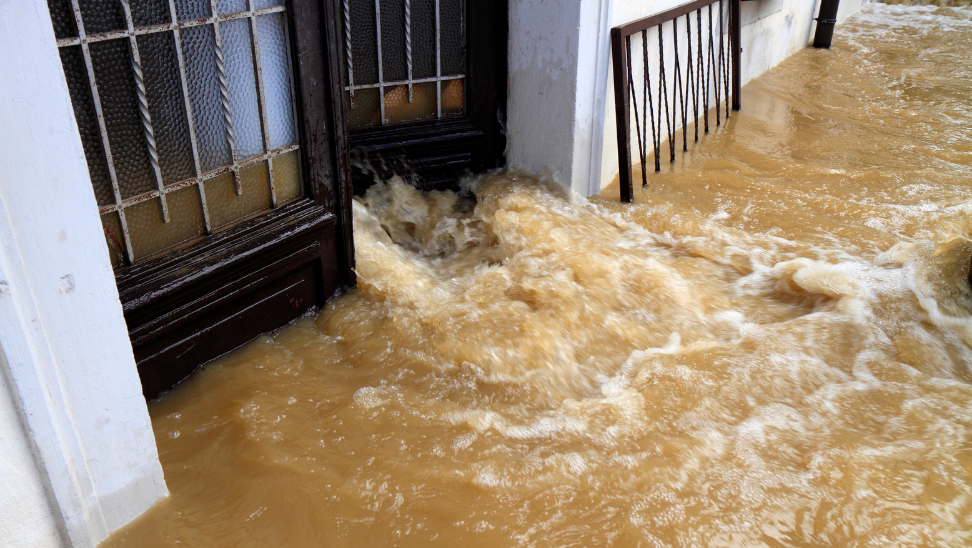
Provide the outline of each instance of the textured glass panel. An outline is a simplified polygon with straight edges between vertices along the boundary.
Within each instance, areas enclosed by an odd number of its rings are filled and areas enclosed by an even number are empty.
[[[184,58],[186,62],[187,77],[201,167],[205,172],[231,163],[231,157],[220,100],[215,57],[215,43],[212,25],[185,28],[181,34]]]
[[[280,6],[284,4],[283,0],[254,0],[254,8],[258,9],[275,6]]]
[[[350,1],[351,37],[353,60],[353,83],[359,85],[377,83],[378,79],[377,61],[376,18],[374,3],[367,0]]]
[[[459,114],[463,113],[465,104],[464,87],[464,79],[455,79],[457,80],[446,81],[441,83],[442,89],[441,109],[443,115],[450,114]]]
[[[80,46],[70,46],[59,50],[85,155],[91,180],[99,206],[107,205],[115,203],[111,182],[99,127],[90,89],[88,77],[84,63]]]
[[[257,95],[257,87],[252,52],[249,24],[246,18],[219,24],[231,111],[238,158],[244,159],[264,152],[263,141]]]
[[[90,49],[104,114],[115,171],[123,198],[128,198],[157,188],[154,172],[150,162],[147,143],[139,112],[129,39],[92,43]]]
[[[74,14],[69,0],[48,0],[49,9],[54,29],[56,39],[77,37],[77,31],[74,19]]]
[[[120,224],[117,213],[113,212],[102,216],[101,219],[112,266],[117,267],[124,263],[124,248],[123,237]]]
[[[413,101],[408,103],[408,85],[401,85],[386,89],[385,96],[385,115],[387,123],[395,123],[427,119],[436,117],[436,93],[435,82],[430,83],[418,84],[413,85]]]
[[[171,15],[168,0],[130,0],[130,5],[134,26],[138,27],[171,23]]]
[[[421,78],[432,77],[436,75],[435,60],[435,0],[411,0],[411,28],[413,67],[413,78]]]
[[[248,10],[246,0],[217,0],[216,5],[217,13],[222,15],[240,12]]]
[[[270,145],[274,149],[296,143],[296,134],[292,109],[291,83],[284,20],[282,12],[258,17],[256,19],[265,96],[265,104]]]
[[[466,65],[465,52],[464,4],[463,0],[440,0],[440,37],[441,59],[441,72],[442,76],[464,74]]]
[[[140,36],[137,38],[154,132],[163,180],[167,184],[190,178],[195,175],[191,147],[174,40],[171,31]]]
[[[242,195],[236,196],[234,182],[231,174],[215,178],[205,182],[205,189],[210,220],[214,228],[222,227],[257,212],[269,209],[271,205],[269,189],[269,183],[265,163],[261,163],[242,170],[240,174]]]
[[[163,223],[159,199],[147,200],[126,208],[125,212],[135,258],[140,259],[194,238],[204,235],[205,232],[198,190],[194,185],[166,195],[170,218],[170,223]]]
[[[302,194],[302,187],[300,179],[298,155],[297,151],[278,156],[272,160],[275,192],[279,203],[298,197]]]
[[[122,30],[127,28],[121,4],[118,0],[78,0],[85,31],[87,35],[117,30]]]
[[[381,10],[382,58],[383,82],[407,80],[407,72],[405,38],[405,21],[404,0],[383,0],[380,2]]]
[[[379,94],[378,89],[360,89],[355,91],[354,96],[354,108],[351,108],[350,95],[347,91],[345,97],[347,107],[347,123],[349,128],[355,128],[380,125],[380,113]]]
[[[186,20],[206,17],[210,16],[211,12],[210,0],[175,0],[176,11],[179,20]]]

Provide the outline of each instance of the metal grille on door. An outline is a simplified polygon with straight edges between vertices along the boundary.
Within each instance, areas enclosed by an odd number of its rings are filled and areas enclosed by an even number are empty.
[[[466,53],[465,48],[465,6],[463,0],[343,0],[343,11],[347,82],[345,99],[348,109],[348,126],[355,128],[437,119],[463,114],[465,110]]]
[[[130,264],[302,196],[293,80],[284,0],[48,0],[56,38],[114,266]]]

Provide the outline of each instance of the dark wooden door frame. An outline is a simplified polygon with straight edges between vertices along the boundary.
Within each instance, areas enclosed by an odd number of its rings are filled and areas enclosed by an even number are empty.
[[[287,0],[287,10],[295,78],[304,189],[304,198],[249,219],[231,228],[143,262],[116,270],[116,279],[145,396],[151,399],[185,378],[200,365],[290,321],[354,285],[354,253],[352,232],[350,168],[341,79],[341,35],[333,11],[338,3],[330,0]]]

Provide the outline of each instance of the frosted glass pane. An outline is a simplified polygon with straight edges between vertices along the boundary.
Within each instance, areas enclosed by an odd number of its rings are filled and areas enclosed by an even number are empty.
[[[117,0],[79,0],[79,6],[85,31],[88,35],[116,30],[122,30],[127,27],[122,9],[121,3]]]
[[[210,15],[210,0],[175,0],[176,10],[179,20],[186,20],[207,17]]]
[[[222,15],[240,12],[248,10],[246,0],[217,0],[216,5],[217,13]]]
[[[254,8],[258,9],[275,6],[280,6],[284,4],[283,0],[254,0]]]
[[[450,114],[461,114],[464,110],[465,103],[464,86],[464,79],[457,79],[449,81],[442,82],[442,92],[441,107],[443,115]]]
[[[411,0],[411,29],[413,64],[413,78],[419,78],[432,77],[436,75],[435,60],[435,0]]]
[[[352,44],[354,85],[378,83],[377,61],[377,40],[375,7],[373,2],[359,0],[350,2],[351,36]]]
[[[168,0],[130,0],[130,7],[134,25],[136,28],[144,26],[164,24],[171,22],[171,15]]]
[[[465,56],[464,0],[440,0],[440,36],[441,58],[441,72],[442,76],[464,74],[466,61]]]
[[[70,46],[59,50],[80,135],[91,181],[94,189],[98,205],[101,206],[115,203],[111,182],[99,127],[80,46]]]
[[[215,59],[215,45],[213,29],[210,25],[187,28],[181,32],[184,57],[186,61],[188,86],[202,171],[208,171],[231,163],[231,158],[220,100]]]
[[[347,114],[348,118],[347,123],[349,128],[357,128],[378,125],[380,122],[380,113],[379,94],[378,89],[373,88],[356,90],[354,96],[354,108],[351,107],[350,94],[345,92],[346,105],[348,105]]]
[[[302,186],[300,181],[298,152],[294,151],[277,157],[272,160],[275,192],[279,203],[298,197],[302,194]]]
[[[104,232],[109,255],[113,268],[124,264],[124,246],[121,228],[117,213],[112,212],[101,217]]]
[[[64,38],[77,37],[77,31],[74,19],[74,14],[69,0],[47,0],[56,38],[60,39]]]
[[[381,28],[383,81],[387,82],[407,79],[407,66],[405,40],[405,19],[404,0],[382,0],[380,4],[381,8]]]
[[[276,13],[257,17],[256,20],[265,96],[265,104],[268,122],[270,146],[274,149],[296,143],[296,135],[292,110],[290,73],[288,61],[288,48],[286,42],[283,14]]]
[[[271,205],[269,190],[269,182],[265,163],[261,163],[242,170],[240,174],[242,195],[237,196],[235,192],[235,185],[231,174],[218,177],[205,182],[205,189],[208,209],[211,223],[214,228],[223,227],[257,212],[270,209]]]
[[[436,88],[434,83],[414,84],[413,89],[413,101],[408,103],[408,85],[402,85],[387,89],[385,96],[385,115],[387,122],[391,123],[422,120],[436,117]]]
[[[238,157],[244,159],[264,152],[263,141],[258,107],[257,88],[248,20],[241,19],[219,24],[221,36],[233,124]]]
[[[155,174],[150,163],[147,143],[139,112],[129,39],[122,39],[90,44],[90,50],[101,101],[104,107],[105,121],[116,175],[123,198],[129,198],[157,188]]]
[[[142,61],[142,66],[159,158],[160,167],[164,183],[169,184],[193,177],[194,173],[191,145],[173,35],[169,32],[139,36],[137,40]]]
[[[198,190],[194,185],[166,195],[170,218],[170,223],[163,223],[159,200],[155,199],[145,201],[126,208],[125,212],[135,258],[140,259],[194,238],[201,236],[205,233]]]

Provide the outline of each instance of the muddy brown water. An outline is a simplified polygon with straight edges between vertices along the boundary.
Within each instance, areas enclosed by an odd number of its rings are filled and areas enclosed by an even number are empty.
[[[259,339],[208,366],[149,407],[170,495],[102,546],[291,547],[430,546],[861,547],[972,546],[972,298],[967,283],[972,225],[972,10],[871,5],[838,30],[833,51],[803,50],[744,88],[744,111],[640,190],[635,205],[618,204],[616,187],[590,200],[567,196],[553,184],[524,174],[498,173],[468,183],[476,198],[448,193],[422,194],[395,182],[376,187],[353,207],[359,288],[315,314]]]

